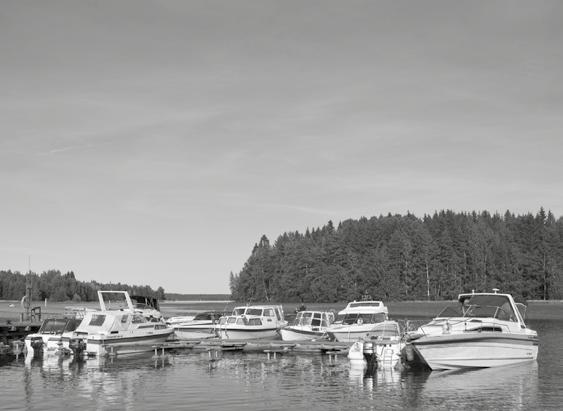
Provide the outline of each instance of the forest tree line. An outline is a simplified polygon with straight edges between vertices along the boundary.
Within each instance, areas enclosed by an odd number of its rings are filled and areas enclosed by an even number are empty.
[[[49,301],[98,301],[97,290],[123,290],[128,291],[130,295],[139,295],[158,298],[159,300],[163,300],[165,296],[164,290],[161,286],[157,290],[153,290],[150,286],[138,286],[118,283],[104,284],[93,281],[89,282],[84,282],[76,280],[74,272],[71,271],[64,274],[57,270],[50,270],[40,274],[30,273],[32,284],[32,299],[42,301],[46,299]],[[0,271],[0,299],[9,300],[20,300],[26,293],[26,275],[18,272],[6,271]]]
[[[450,211],[442,211],[419,218],[412,214],[380,216],[340,222],[336,228],[330,220],[325,226],[304,233],[294,232],[281,234],[272,245],[266,236],[262,236],[240,272],[230,274],[230,287],[233,299],[244,302],[259,301],[298,302],[337,302],[358,299],[367,294],[374,298],[384,300],[432,300],[455,299],[460,292],[489,291],[495,287],[520,299],[561,299],[563,290],[563,219],[541,208],[537,214],[515,215],[509,211],[503,214],[484,212],[461,213]]]

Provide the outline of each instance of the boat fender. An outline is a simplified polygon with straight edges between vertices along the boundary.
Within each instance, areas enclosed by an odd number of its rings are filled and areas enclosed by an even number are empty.
[[[407,344],[405,347],[405,353],[407,361],[407,362],[411,362],[414,361],[414,349],[412,345],[411,344]]]

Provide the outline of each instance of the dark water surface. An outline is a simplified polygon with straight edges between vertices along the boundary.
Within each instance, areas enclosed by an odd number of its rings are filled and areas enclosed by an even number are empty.
[[[171,353],[166,361],[152,359],[153,354],[107,361],[92,359],[81,362],[51,358],[26,363],[22,358],[0,366],[0,410],[53,410],[57,409],[108,410],[171,410],[182,409],[205,410],[268,410],[413,409],[559,409],[563,403],[563,320],[535,320],[528,324],[540,334],[539,358],[537,362],[516,366],[461,372],[435,372],[380,370],[366,376],[363,368],[352,367],[343,355],[335,363],[318,354],[288,354],[268,362],[265,354],[225,353],[216,361],[210,362],[207,352],[183,351]]]

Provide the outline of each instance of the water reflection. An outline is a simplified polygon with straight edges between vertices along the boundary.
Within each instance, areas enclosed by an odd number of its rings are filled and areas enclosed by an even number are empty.
[[[538,365],[536,361],[510,366],[462,371],[456,371],[430,372],[420,396],[426,402],[440,401],[443,406],[464,404],[473,408],[519,409],[527,407],[536,403],[538,386]]]
[[[71,357],[49,357],[16,363],[3,369],[3,392],[14,398],[14,409],[60,409],[78,404],[85,409],[227,409],[233,410],[262,409],[358,409],[389,408],[420,409],[484,408],[505,409],[540,408],[540,404],[546,404],[546,392],[540,390],[538,364],[534,362],[516,366],[460,372],[439,372],[368,368],[362,363],[353,365],[344,355],[335,360],[326,356],[288,353],[269,360],[265,353],[246,353],[224,352],[215,357],[204,351],[191,350],[176,353],[164,358],[155,358],[151,355],[124,358],[75,360]]]
[[[36,408],[38,404],[44,409],[57,409],[61,407],[60,396],[73,395],[83,405],[87,408],[131,408],[138,401],[138,397],[135,393],[146,389],[151,390],[150,383],[150,376],[156,368],[162,368],[170,365],[166,357],[155,358],[151,356],[143,355],[134,357],[112,358],[98,358],[76,359],[71,356],[46,356],[42,358],[30,358],[25,360],[24,383],[25,401],[29,408]],[[53,396],[45,396],[44,392],[54,392]]]

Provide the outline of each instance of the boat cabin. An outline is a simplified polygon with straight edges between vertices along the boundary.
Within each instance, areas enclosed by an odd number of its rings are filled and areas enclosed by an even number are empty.
[[[140,328],[155,329],[166,328],[166,324],[151,322],[141,314],[122,311],[99,311],[97,312],[91,312],[87,313],[82,321],[75,331],[76,335],[85,334],[97,334],[108,335],[124,333],[132,329],[142,329]]]
[[[267,306],[247,306],[235,307],[232,314],[234,316],[250,316],[269,317],[278,321],[284,321],[284,316],[282,307],[278,305],[269,305]]]
[[[378,323],[387,320],[388,310],[386,306],[380,301],[356,301],[348,303],[345,309],[341,310],[338,314],[336,322],[346,325],[369,323]]]

